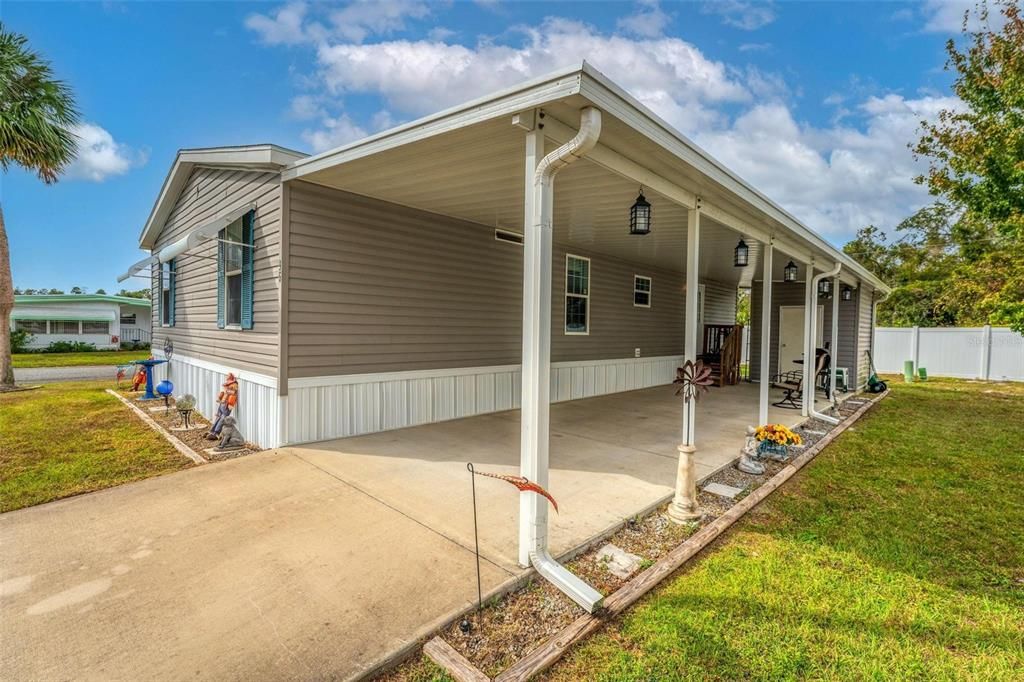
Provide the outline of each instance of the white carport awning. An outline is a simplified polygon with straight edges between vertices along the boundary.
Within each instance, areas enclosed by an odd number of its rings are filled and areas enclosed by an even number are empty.
[[[124,281],[131,277],[135,276],[140,272],[158,262],[157,258],[154,254],[137,262],[128,268],[128,270],[117,278],[117,282],[119,283]]]
[[[161,263],[167,262],[204,242],[215,239],[220,231],[247,213],[256,209],[256,204],[248,204],[191,230],[178,240],[170,244],[157,252],[156,257]]]

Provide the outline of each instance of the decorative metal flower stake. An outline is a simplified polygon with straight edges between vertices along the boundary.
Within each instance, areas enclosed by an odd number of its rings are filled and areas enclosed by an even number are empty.
[[[677,375],[673,383],[681,386],[676,392],[677,396],[681,395],[686,404],[692,399],[697,400],[701,393],[707,392],[709,386],[713,384],[713,380],[711,376],[712,371],[711,367],[705,365],[701,359],[694,362],[687,360],[682,367],[677,368]]]

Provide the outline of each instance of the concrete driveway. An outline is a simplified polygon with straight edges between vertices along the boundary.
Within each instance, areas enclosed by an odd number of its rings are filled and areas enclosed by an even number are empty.
[[[518,466],[519,413],[508,412],[274,451],[193,469],[0,516],[0,679],[313,679],[357,677],[386,655],[426,633],[453,611],[471,604],[476,597],[468,460],[487,471],[516,473]],[[551,539],[554,554],[562,553],[672,494],[681,407],[670,386],[553,405],[550,487],[561,509],[552,516]],[[504,481],[477,479],[484,591],[520,576],[516,560],[518,492]],[[698,474],[703,477],[733,458],[756,409],[756,387],[743,385],[714,391],[698,404]],[[772,413],[772,419],[794,423],[800,414],[785,410]]]
[[[109,379],[113,382],[115,377],[116,367],[111,365],[54,367],[34,368],[14,368],[15,382],[28,384],[37,383],[48,383],[64,381],[73,381],[97,379]]]

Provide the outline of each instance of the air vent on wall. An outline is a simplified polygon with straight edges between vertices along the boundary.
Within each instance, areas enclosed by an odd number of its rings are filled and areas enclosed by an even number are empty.
[[[502,229],[495,229],[495,240],[522,245],[524,242],[524,238],[522,234]]]

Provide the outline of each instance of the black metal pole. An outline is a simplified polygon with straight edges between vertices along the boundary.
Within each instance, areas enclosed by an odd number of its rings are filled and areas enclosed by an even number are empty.
[[[481,582],[479,545],[477,519],[477,510],[475,490],[475,471],[472,463],[467,463],[467,468],[471,475],[472,500],[473,504],[474,537],[475,543],[476,566],[478,595],[478,610],[482,610],[482,591]]]

